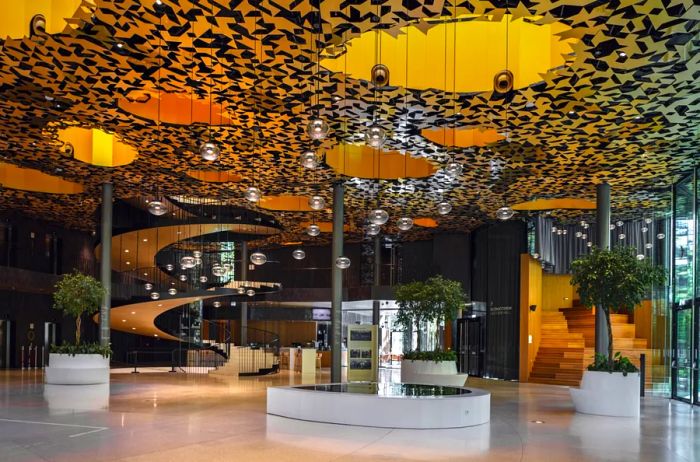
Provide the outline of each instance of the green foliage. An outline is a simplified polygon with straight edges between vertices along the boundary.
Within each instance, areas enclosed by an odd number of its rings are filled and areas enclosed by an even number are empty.
[[[637,260],[636,255],[636,249],[629,247],[617,247],[611,250],[602,250],[594,247],[590,254],[585,255],[572,262],[572,275],[571,284],[575,286],[582,304],[590,308],[596,306],[603,310],[608,328],[608,337],[609,349],[607,357],[609,371],[614,367],[612,330],[610,319],[610,313],[623,309],[632,310],[648,295],[652,285],[665,285],[666,277],[666,272],[664,268],[653,265],[646,260]]]
[[[587,370],[592,371],[617,372],[622,372],[625,376],[629,373],[634,373],[639,372],[639,369],[630,361],[628,357],[623,357],[620,352],[614,354],[614,359],[612,363],[612,368],[610,367],[610,363],[607,356],[603,354],[596,354],[595,357],[594,362],[587,367]]]
[[[465,299],[461,284],[457,281],[449,280],[439,275],[430,278],[424,282],[419,281],[398,285],[396,289],[396,301],[399,307],[396,321],[409,333],[414,325],[419,333],[420,340],[420,330],[423,323],[428,322],[434,322],[451,321],[455,317],[458,310],[463,306]],[[420,350],[420,344],[418,344],[418,350]]]
[[[72,273],[63,275],[54,288],[57,290],[53,293],[54,308],[62,311],[66,314],[76,318],[76,345],[80,343],[80,331],[81,317],[83,313],[91,314],[97,311],[102,300],[107,294],[106,290],[101,283],[91,276],[82,274],[76,270]]]
[[[77,345],[69,344],[64,344],[60,346],[55,345],[51,345],[50,349],[50,353],[63,354],[74,356],[78,354],[99,354],[106,358],[111,356],[112,352],[111,348],[108,346],[103,346],[97,343],[88,343]]]
[[[421,351],[415,350],[403,354],[403,360],[414,360],[433,361],[437,362],[444,361],[457,361],[457,355],[455,351],[450,350],[442,351],[444,350],[425,351]]]

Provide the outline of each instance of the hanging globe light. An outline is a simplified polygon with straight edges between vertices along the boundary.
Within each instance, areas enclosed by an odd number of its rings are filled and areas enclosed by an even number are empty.
[[[314,151],[309,150],[300,155],[300,162],[303,167],[310,169],[314,169],[318,167],[319,163],[318,157]]]
[[[582,239],[585,239],[583,240],[587,239],[587,233],[586,235],[585,233],[581,235]]]
[[[213,303],[213,307],[216,308],[222,307],[220,306],[222,305],[220,301],[214,301]]]
[[[441,215],[445,215],[449,214],[452,209],[451,203],[447,202],[440,202],[437,206],[437,212]]]
[[[539,259],[539,254],[537,253],[533,253],[532,256],[535,259]]]
[[[207,276],[203,275],[199,277],[200,284],[201,283],[206,283],[208,280]]]
[[[304,250],[300,249],[295,249],[292,253],[293,258],[297,260],[302,260],[304,259],[306,255]]]
[[[397,227],[402,231],[407,231],[411,229],[413,225],[413,221],[411,218],[407,217],[402,217],[397,220]]]
[[[217,160],[220,154],[220,150],[217,144],[210,140],[211,141],[204,142],[200,147],[200,154],[202,158],[207,161],[213,161]]]
[[[149,202],[147,207],[149,212],[150,213],[155,216],[161,216],[167,213],[167,209],[165,205],[160,201],[156,200]]]
[[[556,226],[552,226],[551,231],[552,233],[556,233],[557,232],[557,228]]]
[[[579,231],[575,233],[575,237],[577,238],[581,238],[582,234],[583,233]]]
[[[251,289],[249,289],[246,291],[246,295],[250,297],[254,296],[255,294],[255,290]]]
[[[592,247],[592,242],[587,242],[587,247]]]
[[[652,243],[646,243],[645,246],[645,248],[650,249],[654,246],[653,245]]]
[[[245,193],[245,199],[252,203],[256,203],[260,200],[262,195],[260,191],[257,187],[253,186],[249,186],[251,187],[248,187]]]
[[[179,276],[179,280],[183,282],[187,281],[187,276],[186,274],[182,274],[180,275]]]
[[[153,300],[158,300],[160,298],[160,294],[157,292],[151,292],[150,297]]]
[[[618,237],[621,241],[622,240],[626,238],[626,235],[623,233],[620,233]]]
[[[198,250],[194,250],[192,255],[195,259],[203,257],[202,256],[202,252]]]
[[[648,218],[648,217],[644,219],[644,220],[646,224],[650,224],[652,222],[652,218]]]
[[[567,229],[563,229],[562,232],[563,235],[567,235],[568,232]]]
[[[642,227],[641,228],[641,232],[644,233],[648,232],[648,227],[644,226]]]
[[[190,269],[197,265],[194,257],[190,256],[185,256],[180,259],[180,265],[186,269]]]
[[[306,231],[308,235],[314,237],[319,235],[320,233],[320,228],[317,224],[312,224],[308,226]]]
[[[266,255],[260,252],[255,252],[250,255],[250,262],[257,266],[265,264],[267,262],[267,258]]]
[[[611,231],[615,229],[615,225],[614,224],[610,224],[609,228]]]
[[[500,208],[499,208],[496,213],[496,217],[500,220],[504,221],[508,220],[514,216],[515,212],[511,207],[505,206]]]
[[[176,288],[169,288],[168,290],[168,294],[171,295],[176,295],[177,293],[177,292]]]
[[[144,289],[148,291],[149,291],[153,289],[153,285],[151,283],[147,283],[144,285]]]
[[[375,209],[370,212],[368,219],[371,223],[379,225],[383,225],[388,221],[389,217],[388,213],[382,209]]]
[[[460,163],[452,161],[448,163],[445,168],[444,171],[447,176],[452,179],[458,178],[462,173],[463,167]]]
[[[378,235],[381,230],[381,226],[373,223],[371,223],[367,226],[366,230],[368,235],[370,236],[374,236]]]
[[[581,226],[584,227],[587,225],[587,224],[585,220],[581,220],[580,223]]]
[[[616,223],[617,227],[622,227],[624,223],[622,222],[624,221],[618,220]]]
[[[338,268],[342,269],[346,269],[351,266],[351,262],[349,258],[344,256],[341,256],[336,259],[335,263]]]
[[[308,136],[313,140],[321,140],[325,139],[329,131],[329,127],[323,120],[319,119],[312,119],[307,125],[306,131]]]
[[[560,229],[559,228],[556,232],[557,235],[562,235],[562,230]]]
[[[586,222],[583,226],[584,229],[588,229],[589,228],[589,224],[587,223]]]
[[[166,270],[169,271],[173,271],[174,269],[174,265],[169,263],[170,264],[166,264]]]
[[[246,290],[244,287],[241,287],[237,288],[237,292],[240,296],[241,295],[245,294]]]
[[[665,234],[663,233],[658,233],[656,237],[657,237],[657,239],[661,240],[665,238]]]
[[[322,209],[325,208],[325,201],[323,197],[316,195],[314,195],[309,198],[308,203],[310,208],[317,211]]]
[[[226,263],[222,265],[226,273],[232,273],[233,271],[233,265],[229,263]]]
[[[375,124],[369,127],[365,132],[365,139],[367,144],[371,147],[376,149],[381,148],[384,144],[386,140],[386,133],[384,129],[380,126]]]
[[[644,260],[645,256],[646,255],[641,254],[637,254],[636,256],[637,260]]]
[[[226,272],[223,266],[217,263],[212,266],[211,270],[213,275],[217,277],[223,277],[226,273]]]

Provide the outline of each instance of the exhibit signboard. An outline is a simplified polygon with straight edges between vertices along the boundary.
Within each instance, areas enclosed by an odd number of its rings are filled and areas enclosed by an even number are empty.
[[[357,381],[377,382],[378,354],[377,325],[349,325],[347,346],[348,352],[348,361],[347,378],[348,382]]]

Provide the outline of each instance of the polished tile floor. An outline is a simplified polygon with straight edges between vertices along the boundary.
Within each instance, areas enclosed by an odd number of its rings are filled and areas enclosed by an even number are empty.
[[[0,461],[84,461],[118,460],[141,461],[275,461],[456,461],[460,460],[527,461],[700,461],[700,409],[667,399],[648,397],[643,400],[641,419],[610,418],[575,414],[566,388],[552,386],[469,379],[471,386],[487,389],[492,392],[492,416],[490,424],[470,428],[449,430],[395,430],[310,423],[269,416],[265,412],[265,387],[299,383],[299,379],[286,373],[260,378],[227,379],[210,376],[160,373],[142,374],[113,374],[110,386],[74,387],[44,386],[40,371],[0,372]],[[315,380],[328,381],[324,373]]]

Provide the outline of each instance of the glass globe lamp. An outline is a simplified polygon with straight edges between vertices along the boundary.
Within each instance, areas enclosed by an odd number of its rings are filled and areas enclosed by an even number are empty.
[[[200,147],[200,154],[202,158],[207,161],[213,161],[217,160],[220,154],[220,150],[217,144],[212,141],[208,141],[203,143]]]
[[[174,269],[174,265],[169,263],[170,264],[166,264],[166,270],[169,271],[173,271]]]
[[[246,290],[246,295],[250,297],[254,296],[255,294],[255,290],[251,289],[247,289],[249,290]]]
[[[368,235],[370,236],[374,236],[378,235],[381,230],[381,226],[373,223],[371,223],[367,226],[366,230]]]
[[[665,234],[663,233],[658,233],[656,237],[657,237],[657,239],[661,240],[665,238]]]
[[[250,262],[257,266],[265,264],[267,262],[267,258],[266,255],[260,252],[255,252],[250,255]]]
[[[194,257],[190,256],[185,256],[180,259],[180,265],[186,269],[190,269],[195,267],[196,266],[196,262]]]
[[[618,220],[616,223],[617,227],[622,227],[624,223],[622,222],[624,221]]]
[[[447,202],[440,202],[437,206],[437,212],[441,215],[445,215],[449,214],[452,209],[451,203]]]
[[[158,300],[160,298],[160,294],[157,292],[151,292],[150,297],[153,300]]]
[[[244,287],[240,287],[237,289],[237,293],[240,295],[241,295],[245,294],[246,290]]]
[[[198,250],[194,250],[192,255],[195,259],[203,257],[202,256],[202,252]]]
[[[637,260],[644,260],[645,256],[644,254],[637,254],[636,256]]]
[[[615,225],[614,224],[610,224],[609,228],[611,231],[615,229]]]
[[[207,276],[203,275],[199,277],[200,284],[201,283],[206,283],[208,280]]]
[[[346,269],[350,267],[351,263],[350,259],[348,257],[342,256],[337,258],[335,263],[338,268],[342,269]]]
[[[213,307],[218,308],[222,306],[220,305],[222,305],[220,301],[214,301],[213,303]]]
[[[309,198],[308,203],[310,208],[317,211],[322,209],[325,208],[325,201],[323,197],[316,195],[314,195]]]
[[[176,288],[169,288],[168,290],[168,294],[171,295],[176,295],[177,293],[177,292]]]
[[[252,203],[254,203],[258,202],[261,198],[262,194],[258,188],[254,186],[249,186],[251,187],[248,187],[244,195],[246,200],[247,200]]]
[[[579,231],[575,233],[575,237],[577,238],[581,238],[582,234],[583,233]]]
[[[592,247],[592,242],[587,242],[587,247]]]
[[[382,209],[375,209],[370,212],[368,219],[371,223],[379,225],[383,225],[388,221],[389,217],[388,213]]]
[[[499,208],[496,213],[496,217],[500,220],[504,221],[508,220],[514,216],[515,212],[511,207],[505,206],[500,208]]]
[[[183,282],[187,281],[187,276],[186,274],[182,274],[180,275],[179,276],[179,280]]]
[[[318,157],[314,151],[310,150],[301,154],[300,158],[300,162],[303,167],[310,169],[314,169],[318,167],[319,163]]]
[[[623,233],[620,233],[618,237],[621,241],[622,240],[626,238],[626,235]]]
[[[319,235],[320,233],[320,228],[317,224],[312,224],[308,226],[306,230],[308,235],[314,237]]]
[[[150,213],[155,216],[161,216],[167,213],[167,209],[165,205],[160,201],[156,200],[149,202],[147,207],[148,207],[149,214]]]
[[[365,132],[365,139],[367,144],[371,147],[376,149],[381,148],[384,144],[386,140],[386,132],[381,126],[377,125],[371,125]]]
[[[645,248],[650,249],[654,246],[653,245],[652,243],[646,243],[645,246]]]
[[[644,220],[646,224],[650,224],[652,221],[652,219],[647,217],[647,218],[644,219]]]
[[[219,264],[214,264],[211,269],[213,275],[217,277],[223,277],[226,273],[224,267]]]
[[[329,127],[323,120],[319,119],[311,119],[307,125],[306,130],[308,136],[313,140],[321,140],[325,139],[329,131]]]
[[[446,166],[444,170],[445,173],[449,178],[454,179],[458,177],[462,174],[463,168],[461,164],[457,162],[449,162]]]
[[[151,283],[147,283],[144,285],[144,289],[148,291],[149,291],[153,289],[153,285]]]
[[[411,218],[407,217],[402,217],[397,220],[397,227],[402,231],[407,231],[411,229],[413,225],[413,221]]]
[[[648,232],[648,227],[644,226],[642,227],[641,228],[641,232],[644,233]]]
[[[552,226],[551,231],[552,233],[556,233],[558,229],[557,228],[556,226]]]
[[[582,234],[581,236],[583,240],[587,239],[587,234]]]
[[[305,257],[305,251],[301,249],[295,249],[292,253],[292,257],[296,260],[303,260]]]

